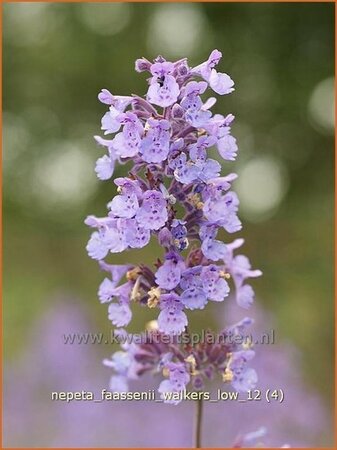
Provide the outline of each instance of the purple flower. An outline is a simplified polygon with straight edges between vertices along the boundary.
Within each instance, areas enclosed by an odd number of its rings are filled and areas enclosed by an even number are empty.
[[[180,256],[172,252],[166,255],[166,259],[162,266],[158,269],[155,275],[156,279],[156,283],[162,288],[167,290],[171,290],[175,288],[179,284],[183,270],[185,269],[185,265],[183,261]]]
[[[100,268],[105,271],[110,273],[111,275],[112,281],[116,286],[119,282],[127,272],[129,270],[133,267],[132,266],[128,264],[122,264],[124,265],[116,264],[107,264],[107,263],[103,261],[99,261]]]
[[[143,227],[134,219],[129,219],[124,222],[125,227],[124,236],[125,234],[125,239],[129,247],[134,248],[141,248],[145,246],[149,243],[151,235],[149,229]]]
[[[101,124],[102,124],[101,129],[104,130],[104,134],[108,134],[117,132],[121,125],[123,116],[121,115],[125,110],[134,100],[134,98],[129,96],[115,96],[110,93],[107,89],[102,89],[97,98],[104,104],[110,105],[109,111],[103,116]]]
[[[127,326],[130,322],[132,317],[132,313],[130,308],[128,304],[123,303],[121,304],[112,303],[109,305],[108,312],[109,312],[108,317],[112,322],[112,324],[118,327],[122,327]]]
[[[238,147],[236,143],[236,139],[232,136],[231,135],[227,135],[222,138],[218,140],[217,147],[218,145],[219,154],[226,160],[234,161],[237,155]]]
[[[241,223],[237,216],[239,201],[237,195],[232,191],[227,193],[219,198],[208,198],[205,203],[203,209],[204,214],[206,218],[210,224],[216,224],[223,227],[227,232],[232,233],[240,230],[242,227]]]
[[[206,149],[210,147],[214,144],[216,140],[212,137],[206,136],[202,136],[198,138],[196,143],[189,146],[189,153],[192,164],[195,168],[195,179],[201,181],[206,182],[210,179],[218,177],[220,172],[221,168],[220,164],[216,161],[212,159],[208,159]]]
[[[192,69],[192,73],[198,74],[206,80],[214,91],[220,95],[228,94],[234,91],[234,83],[232,79],[226,74],[217,72],[214,67],[217,66],[222,56],[221,52],[217,50],[213,50],[209,57],[207,61]]]
[[[120,129],[122,121],[121,111],[118,110],[112,106],[111,105],[108,112],[106,112],[102,118],[101,123],[101,129],[104,130],[105,135],[114,133],[118,131]]]
[[[219,176],[221,168],[221,166],[218,162],[218,161],[211,159],[207,159],[204,164],[201,165],[200,170],[198,175],[198,179],[206,183],[208,180],[213,178]]]
[[[210,147],[214,144],[216,140],[211,136],[202,136],[200,137],[199,137],[196,143],[190,145],[189,148],[189,153],[190,157],[193,162],[201,164],[205,162],[207,158],[207,154],[206,149]]]
[[[223,301],[225,297],[227,297],[229,293],[229,287],[227,282],[222,278],[220,269],[215,265],[211,265],[207,266],[196,266],[183,272],[180,287],[184,290],[181,296],[181,300],[187,309],[204,309],[208,299],[215,301]]]
[[[133,266],[127,265],[112,265],[108,264],[103,261],[99,261],[100,267],[104,270],[110,273],[112,279],[105,278],[101,284],[98,291],[98,296],[101,302],[104,303],[111,301],[114,296],[119,296],[125,299],[125,295],[129,295],[127,291],[123,296],[123,290],[116,288],[118,284],[123,277],[126,273]]]
[[[258,380],[257,374],[255,370],[251,368],[247,368],[237,375],[234,375],[234,378],[232,382],[232,385],[236,391],[241,392],[246,392],[255,388]]]
[[[147,100],[151,103],[163,107],[168,107],[176,102],[180,92],[178,84],[175,79],[172,75],[174,69],[174,65],[170,62],[159,62],[151,65],[151,74],[153,75],[150,81],[150,85],[147,94]]]
[[[159,330],[167,334],[173,334],[173,335],[182,333],[187,325],[187,317],[183,310],[183,305],[179,298],[177,294],[172,293],[170,294],[163,294],[160,299],[160,307],[161,311],[158,317],[158,322]]]
[[[154,330],[141,334],[137,343],[133,342],[133,336],[122,333],[126,343],[120,344],[124,351],[118,351],[112,355],[111,360],[104,360],[104,364],[114,370],[114,376],[122,376],[124,380],[116,380],[116,390],[120,384],[125,388],[128,379],[135,379],[146,373],[161,374],[166,378],[160,383],[158,390],[164,402],[178,404],[181,400],[181,394],[190,384],[192,388],[202,389],[205,380],[212,379],[216,376],[220,377],[224,383],[230,383],[235,390],[244,392],[255,387],[257,380],[256,371],[247,365],[254,356],[254,351],[245,349],[243,343],[245,334],[245,328],[253,322],[248,317],[238,323],[226,328],[216,335],[209,331],[206,341],[186,345],[175,336],[178,323],[182,322],[180,301],[177,295],[166,294],[161,297],[161,307],[162,311],[158,320],[159,330]],[[174,322],[174,332],[167,336],[167,331],[160,331],[161,321],[167,326],[167,318],[162,319],[162,314],[169,312],[169,329],[172,330],[172,322]]]
[[[216,199],[220,199],[223,193],[227,191],[231,188],[231,183],[237,178],[237,174],[232,173],[224,177],[218,177],[207,181],[206,185],[202,191],[202,196],[203,202],[210,198],[214,200]]]
[[[98,159],[96,163],[95,170],[97,177],[101,180],[105,180],[110,179],[113,173],[115,164],[115,160],[111,159],[109,156],[105,155],[104,156]]]
[[[203,226],[200,230],[200,237],[202,242],[201,249],[205,257],[213,261],[217,261],[223,259],[227,253],[227,249],[226,245],[222,242],[215,239],[218,230],[216,226]]]
[[[165,403],[169,403],[178,404],[180,399],[175,399],[175,397],[169,394],[178,393],[183,391],[186,387],[190,380],[190,376],[186,369],[185,364],[181,363],[176,363],[170,362],[163,366],[168,371],[169,375],[169,379],[161,382],[159,386],[158,390],[161,394],[161,398],[163,399]]]
[[[192,73],[195,73],[201,76],[205,79],[208,80],[211,74],[212,69],[216,66],[217,66],[220,61],[222,57],[222,53],[216,49],[211,52],[211,53],[207,61],[202,63],[199,65],[192,69]]]
[[[140,73],[141,72],[146,71],[150,71],[151,67],[151,62],[149,61],[145,58],[140,58],[135,61],[135,71]]]
[[[98,99],[104,104],[110,105],[115,107],[119,112],[124,112],[127,107],[131,104],[134,99],[134,97],[130,96],[117,96],[113,95],[110,91],[106,89],[102,89],[100,93],[98,95]]]
[[[214,265],[203,267],[200,278],[201,278],[203,289],[206,293],[208,298],[214,301],[223,301],[225,297],[227,297],[229,293],[229,288],[228,284],[220,275],[220,271],[218,267]]]
[[[185,307],[192,310],[197,309],[203,309],[207,303],[207,296],[204,290],[201,288],[194,286],[191,287],[183,291],[180,298]]]
[[[87,245],[87,249],[89,256],[94,259],[101,260],[107,255],[109,251],[113,253],[117,253],[121,252],[127,248],[124,235],[124,230],[122,224],[121,219],[112,219],[109,224],[103,227],[100,227],[98,232],[94,232],[91,237]]]
[[[103,259],[107,254],[108,252],[108,248],[103,238],[100,233],[96,231],[92,234],[90,239],[86,247],[89,256],[94,259],[99,260]]]
[[[98,294],[98,296],[101,302],[104,303],[111,301],[112,298],[114,294],[115,289],[115,285],[112,281],[107,278],[105,278],[99,287]]]
[[[137,223],[145,229],[152,230],[157,230],[165,225],[168,217],[167,208],[167,203],[164,198],[162,193],[158,191],[152,190],[148,190],[143,197],[143,201],[141,206],[137,212],[136,217]]]
[[[127,195],[129,193],[135,194],[139,200],[142,198],[143,193],[140,182],[137,180],[132,179],[125,177],[115,178],[114,182],[118,187],[118,191],[122,193],[123,195]]]
[[[241,392],[245,392],[255,388],[257,381],[257,375],[255,370],[251,368],[247,368],[247,362],[253,358],[255,354],[255,352],[251,350],[243,350],[232,354],[232,360],[230,364],[230,369],[233,373],[232,385],[237,391]]]
[[[174,168],[174,175],[176,180],[183,184],[189,184],[198,179],[198,175],[200,171],[196,165],[191,162],[187,162],[187,157],[185,153],[182,153],[170,162],[172,168]]]
[[[139,208],[139,203],[138,199],[142,197],[142,192],[137,181],[130,180],[126,178],[119,178],[115,180],[115,184],[119,187],[121,194],[114,197],[113,200],[107,205],[110,209],[110,216],[115,217],[126,218],[130,218],[134,217]]]
[[[188,235],[188,231],[185,225],[186,221],[179,220],[175,218],[172,222],[171,227],[171,235],[174,241],[174,245],[180,252],[188,247],[189,243],[187,236]]]
[[[235,119],[234,115],[230,114],[225,117],[223,115],[219,114],[215,114],[209,121],[206,125],[205,128],[208,133],[209,133],[218,140],[229,134],[231,129],[230,125],[234,120]]]
[[[172,222],[171,226],[172,234],[175,239],[182,239],[186,237],[187,233],[187,229],[185,225],[187,221],[176,219],[175,218]]]
[[[130,282],[125,283],[117,287],[118,283],[105,278],[101,284],[99,288],[98,295],[102,303],[110,302],[114,296],[123,302],[128,302],[131,290],[132,290],[133,284]]]
[[[146,135],[141,142],[140,151],[142,155],[143,160],[149,163],[158,163],[164,161],[167,157],[169,153],[170,143],[170,124],[167,120],[163,120],[149,119],[148,121],[149,129],[147,130]]]
[[[185,290],[191,287],[202,287],[202,282],[201,284],[200,276],[202,268],[203,267],[199,265],[197,266],[191,267],[185,270],[182,274],[180,285],[181,288]]]
[[[128,392],[129,388],[128,383],[128,379],[133,379],[138,377],[135,374],[138,363],[134,360],[132,352],[128,351],[117,351],[112,355],[111,359],[104,359],[103,364],[107,367],[112,368],[116,374],[111,377],[109,386],[111,391],[116,392]]]
[[[184,92],[184,97],[181,102],[181,107],[185,112],[185,118],[187,122],[195,127],[202,127],[208,122],[212,115],[211,112],[206,109],[202,102],[200,95],[204,93],[207,87],[207,83],[203,82],[199,82],[191,81],[186,86]]]
[[[211,74],[209,78],[209,82],[210,86],[214,91],[220,95],[223,95],[228,94],[234,91],[234,83],[230,76],[224,73],[218,73],[215,69],[211,69]]]
[[[244,283],[247,278],[255,278],[261,276],[262,272],[259,270],[252,270],[251,265],[247,257],[243,255],[238,255],[233,258],[233,250],[237,248],[243,244],[243,240],[235,240],[232,244],[226,245],[229,250],[224,259],[227,269],[233,278],[234,283],[236,288],[236,298],[237,302],[241,307],[245,308],[249,308],[253,302],[254,297],[254,293],[253,288],[249,285]]]
[[[95,169],[97,176],[100,180],[105,180],[110,179],[114,171],[115,163],[118,157],[114,148],[111,140],[106,140],[98,136],[93,136],[98,144],[108,148],[108,155],[105,155],[97,160],[96,164]]]
[[[110,210],[110,214],[115,217],[130,218],[134,217],[139,208],[138,200],[136,195],[132,193],[129,193],[125,195],[116,195],[113,199],[109,204]]]
[[[172,234],[168,228],[167,227],[163,227],[158,233],[158,241],[159,245],[165,248],[169,248],[171,246],[172,242]]]
[[[205,129],[215,138],[218,151],[221,157],[225,160],[233,161],[236,159],[238,148],[236,141],[236,139],[232,136],[230,134],[231,127],[230,126],[234,119],[234,116],[231,114],[225,117],[217,113],[213,118],[211,118],[205,126]]]
[[[130,300],[130,295],[132,290],[134,286],[134,282],[132,281],[128,281],[114,288],[112,295],[118,299],[120,303],[128,303]]]
[[[103,104],[112,105],[114,101],[114,97],[109,90],[105,89],[102,89],[100,93],[98,94],[98,98]]]
[[[245,285],[241,286],[237,291],[237,301],[238,305],[244,308],[248,309],[252,304],[254,300],[254,293],[253,288],[249,285]]]
[[[120,114],[121,122],[124,126],[123,127],[123,131],[117,134],[113,139],[112,144],[115,149],[118,156],[122,158],[133,157],[138,154],[140,144],[143,133],[143,127],[141,122],[136,115],[130,112],[126,112],[125,114]]]

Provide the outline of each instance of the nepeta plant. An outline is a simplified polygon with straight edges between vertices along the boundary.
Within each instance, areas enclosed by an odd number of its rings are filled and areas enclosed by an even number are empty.
[[[214,96],[205,100],[201,97],[209,87],[219,95],[227,95],[234,91],[234,83],[229,76],[216,70],[222,54],[215,49],[205,62],[191,69],[186,58],[172,63],[159,56],[152,63],[144,58],[136,60],[136,72],[149,72],[147,98],[136,96],[115,96],[104,88],[97,98],[110,108],[101,119],[104,135],[115,134],[111,140],[95,136],[96,141],[107,149],[107,154],[97,160],[95,171],[100,180],[110,180],[116,163],[124,164],[131,161],[133,165],[126,177],[116,178],[117,194],[108,205],[108,215],[102,218],[89,216],[84,223],[95,229],[87,245],[88,255],[99,262],[100,267],[110,275],[99,286],[98,297],[103,304],[109,302],[109,318],[124,338],[121,350],[104,363],[115,370],[109,386],[113,391],[127,391],[127,379],[136,378],[147,371],[162,373],[165,379],[158,385],[163,401],[178,404],[182,393],[190,382],[195,389],[202,389],[204,381],[218,374],[238,391],[245,391],[254,387],[257,380],[256,371],[247,365],[255,353],[244,344],[228,342],[227,336],[242,333],[245,326],[249,325],[251,319],[245,319],[239,323],[220,332],[215,342],[201,342],[192,345],[188,338],[188,311],[207,307],[208,302],[221,302],[229,297],[230,291],[234,287],[236,301],[241,308],[249,308],[253,301],[254,291],[246,279],[261,276],[260,270],[253,270],[246,256],[234,253],[243,245],[243,238],[226,244],[217,238],[218,231],[223,229],[229,234],[239,231],[242,226],[238,214],[239,199],[230,186],[238,175],[231,173],[221,176],[221,164],[208,156],[213,146],[225,161],[234,161],[238,150],[236,139],[230,134],[234,115],[212,114],[211,109],[216,102]],[[149,266],[141,262],[137,266],[109,264],[103,260],[110,253],[118,253],[135,248],[142,248],[149,244],[151,237],[155,238],[162,249],[162,257]],[[132,320],[132,304],[158,310],[157,321],[138,343],[132,341],[124,329]]]

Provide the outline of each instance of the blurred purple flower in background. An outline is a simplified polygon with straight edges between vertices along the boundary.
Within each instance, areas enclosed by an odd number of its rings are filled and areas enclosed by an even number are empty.
[[[6,365],[4,373],[4,447],[149,447],[191,447],[193,402],[182,402],[173,409],[163,404],[153,402],[133,401],[132,406],[126,401],[108,401],[97,403],[91,401],[51,402],[51,391],[77,391],[82,390],[94,391],[100,398],[100,392],[106,385],[106,370],[99,364],[100,360],[96,345],[74,344],[64,344],[63,334],[76,333],[87,333],[95,327],[79,301],[66,297],[63,302],[58,302],[37,321],[30,336],[27,337],[29,350]],[[259,373],[258,389],[275,387],[284,389],[285,399],[283,403],[248,402],[244,404],[235,401],[215,403],[205,402],[204,446],[235,445],[248,433],[255,432],[263,427],[268,431],[256,441],[244,441],[244,446],[256,445],[261,442],[268,446],[278,447],[285,443],[301,447],[328,445],[327,436],[331,435],[332,420],[320,399],[310,387],[303,384],[303,377],[299,369],[299,353],[290,344],[280,343],[267,346],[257,353],[255,366]],[[272,324],[271,317],[255,307],[257,322],[255,328],[260,331],[265,323]],[[143,380],[137,381],[137,391],[156,387],[156,381],[146,375]],[[237,318],[233,309],[225,312],[233,322]]]

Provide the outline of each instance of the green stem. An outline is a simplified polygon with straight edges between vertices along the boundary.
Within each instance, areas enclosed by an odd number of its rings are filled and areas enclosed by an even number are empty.
[[[202,399],[198,399],[196,402],[196,410],[195,431],[195,436],[194,434],[195,439],[194,444],[194,448],[202,448],[201,445],[201,434],[202,420],[203,404]]]

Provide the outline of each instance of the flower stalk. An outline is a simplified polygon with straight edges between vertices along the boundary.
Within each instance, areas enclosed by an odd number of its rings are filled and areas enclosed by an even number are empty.
[[[203,401],[202,399],[198,399],[197,401],[196,399],[196,408],[195,429],[195,441],[194,448],[202,448],[202,440],[201,442],[202,434],[202,426],[203,406]]]

